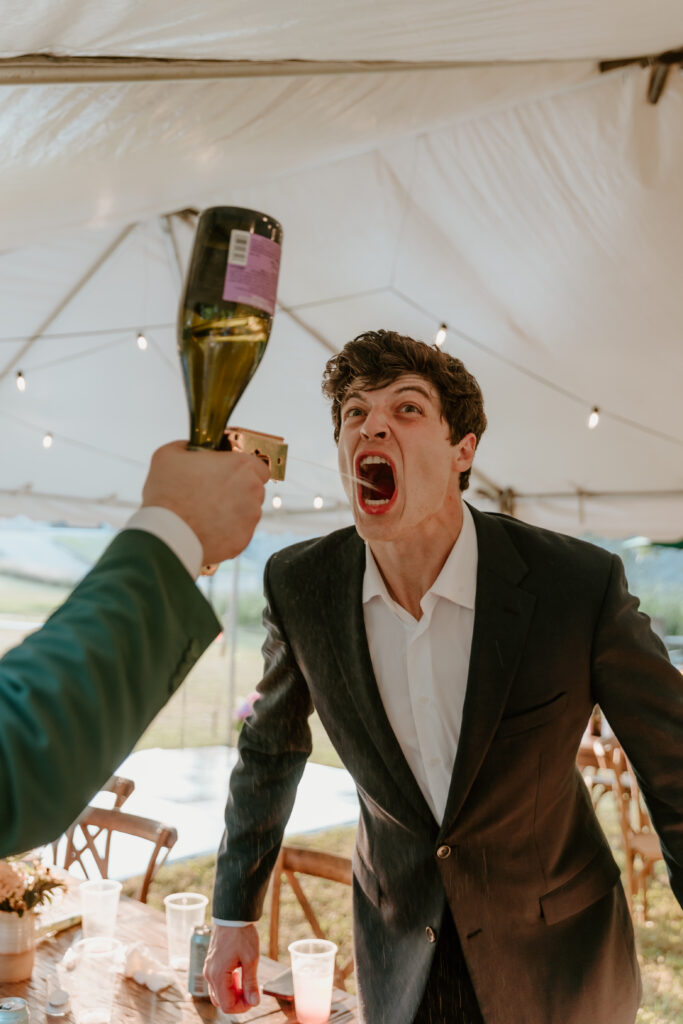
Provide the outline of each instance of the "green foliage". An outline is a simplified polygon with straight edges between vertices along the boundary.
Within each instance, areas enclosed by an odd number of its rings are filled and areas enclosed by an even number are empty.
[[[666,635],[683,636],[683,589],[669,585],[644,589],[640,594],[641,608],[650,618],[658,622]]]

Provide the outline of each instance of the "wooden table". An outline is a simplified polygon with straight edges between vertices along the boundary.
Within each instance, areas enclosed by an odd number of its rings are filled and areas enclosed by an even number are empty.
[[[196,1024],[216,1021],[241,1023],[258,1020],[264,1024],[293,1024],[294,1019],[273,997],[262,995],[260,1004],[244,1014],[232,1016],[217,1009],[207,1000],[195,999],[187,993],[187,972],[176,971],[176,984],[154,993],[130,979],[119,976],[115,996],[111,1024]],[[32,1021],[44,1022],[48,981],[55,976],[57,964],[71,945],[81,937],[80,925],[41,940],[37,948],[31,981],[2,985],[2,997],[20,996],[28,1002]],[[168,962],[165,917],[161,912],[127,897],[121,897],[115,936],[124,943],[143,942],[155,958],[164,963]],[[332,1024],[337,1017],[341,1017],[340,1023],[357,1022],[355,997],[339,990],[334,990]],[[69,888],[54,915],[62,918],[79,910],[78,888],[79,879],[69,880]],[[261,985],[286,970],[287,964],[261,957],[259,980]],[[346,1017],[345,1010],[352,1010],[352,1016]]]

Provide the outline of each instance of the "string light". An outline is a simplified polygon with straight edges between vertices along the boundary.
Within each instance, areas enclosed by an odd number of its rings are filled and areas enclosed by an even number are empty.
[[[42,444],[45,449],[49,449],[52,445],[53,441],[53,435],[48,432],[42,437]]]
[[[148,346],[148,342],[145,336],[142,332],[139,332],[137,336],[137,344],[138,348],[142,351],[146,350]]]
[[[593,430],[598,426],[600,419],[600,415],[599,408],[596,406],[592,408],[592,409],[589,415],[587,423],[589,429]]]
[[[442,322],[435,335],[434,341],[437,346],[440,347],[442,346],[446,338],[447,330],[447,324]]]
[[[322,509],[324,505],[324,498],[318,495],[314,499],[313,504],[315,509]]]
[[[21,371],[18,371],[16,375],[16,385],[17,389],[21,392],[26,392],[26,380],[23,375]]]
[[[279,495],[275,495],[272,499],[272,506],[275,510],[282,508],[282,499]]]

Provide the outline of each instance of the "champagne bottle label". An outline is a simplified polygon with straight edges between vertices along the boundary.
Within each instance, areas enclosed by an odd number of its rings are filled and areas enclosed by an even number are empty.
[[[232,229],[231,233],[224,286],[222,296],[224,300],[251,306],[264,311],[271,316],[274,314],[281,252],[281,247],[278,243],[260,235]]]

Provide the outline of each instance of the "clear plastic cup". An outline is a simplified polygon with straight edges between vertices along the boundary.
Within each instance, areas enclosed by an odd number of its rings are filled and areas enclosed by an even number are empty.
[[[305,939],[291,943],[288,948],[291,958],[296,1016],[299,1024],[325,1024],[330,1017],[335,959],[338,947],[330,941],[319,939]]]
[[[74,1024],[108,1024],[111,1020],[115,988],[117,984],[117,973],[122,962],[123,952],[122,943],[109,937],[96,937],[79,941],[68,951],[58,968],[60,986],[69,994]]]
[[[122,886],[120,882],[108,878],[83,882],[79,888],[82,920],[82,930],[84,938],[105,937],[113,937],[115,932],[119,901]]]
[[[169,894],[164,899],[166,918],[169,954],[169,962],[172,968],[186,971],[189,967],[190,943],[194,927],[204,923],[206,907],[208,903],[208,898],[201,894],[189,892]]]

